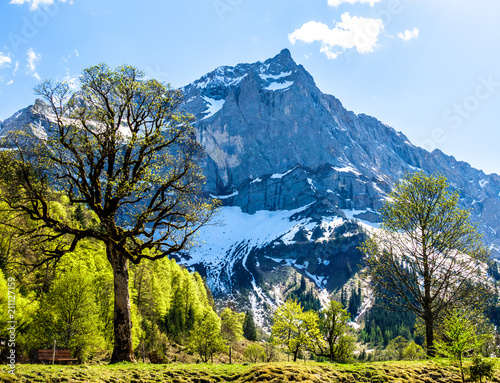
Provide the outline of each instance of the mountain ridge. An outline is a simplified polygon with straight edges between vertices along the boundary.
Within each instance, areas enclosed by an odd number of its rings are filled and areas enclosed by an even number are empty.
[[[481,191],[484,181],[495,184],[495,191],[500,185],[500,177],[496,174],[486,175],[483,171],[474,169],[465,162],[456,160],[436,149],[431,153],[412,144],[406,136],[373,117],[348,111],[336,97],[322,93],[304,68],[294,62],[289,51],[285,49],[272,59],[251,64],[239,64],[234,67],[220,67],[183,88],[186,93],[186,109],[198,117],[197,127],[200,139],[214,163],[212,173],[219,177],[208,181],[209,187],[214,195],[230,195],[247,181],[251,182],[262,175],[284,173],[298,165],[304,168],[315,169],[329,165],[339,168],[350,167],[371,179],[387,193],[384,182],[391,184],[407,172],[421,169],[431,173],[437,171],[445,174],[455,189],[466,189],[466,183],[456,172],[462,172],[476,184],[475,197],[463,202],[482,201]],[[196,105],[196,96],[207,97],[214,94],[215,88],[217,94],[225,94],[224,102],[215,113],[203,114],[207,109]],[[226,81],[212,83],[208,80],[222,72],[227,74]],[[287,87],[269,90],[269,79]],[[248,152],[252,152],[252,156],[239,156],[242,146]],[[290,149],[280,150],[277,146],[287,144]],[[298,135],[300,129],[307,132],[308,137]],[[239,140],[242,136],[253,137],[246,142]],[[490,192],[490,197],[499,202],[494,193]],[[265,143],[265,151],[259,147],[259,143]],[[247,122],[246,114],[250,115],[253,121]],[[302,147],[306,147],[310,153],[303,152]],[[255,211],[260,207],[255,207],[248,211]],[[259,208],[270,208],[265,204]]]
[[[324,302],[337,294],[345,284],[354,283],[362,256],[357,247],[381,221],[379,210],[386,201],[393,185],[406,173],[418,170],[446,175],[452,189],[459,192],[461,206],[469,208],[492,253],[497,257],[500,246],[500,176],[483,172],[438,150],[431,153],[412,144],[405,135],[373,117],[348,111],[336,97],[323,93],[303,66],[296,64],[288,50],[282,50],[278,55],[263,62],[219,67],[182,88],[186,99],[180,109],[194,115],[197,138],[208,153],[203,167],[207,180],[204,192],[221,200],[220,225],[203,228],[200,233],[203,244],[177,255],[178,261],[206,276],[209,286],[220,303],[233,299],[242,307],[251,307],[261,327],[268,325],[268,310],[283,301],[301,276],[307,277],[308,288],[315,290],[318,298]],[[0,124],[0,136],[17,129],[27,129],[42,138],[50,117],[38,100],[36,106],[24,108]],[[371,303],[370,292],[365,289],[362,313]]]

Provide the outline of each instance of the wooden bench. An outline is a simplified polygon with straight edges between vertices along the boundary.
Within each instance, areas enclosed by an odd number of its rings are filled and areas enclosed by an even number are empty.
[[[50,349],[37,349],[38,357],[38,361],[45,363],[52,363],[53,357],[54,355],[54,362],[66,362],[71,363],[78,360],[76,358],[72,358],[70,350],[55,350],[55,357],[54,354],[54,350]]]

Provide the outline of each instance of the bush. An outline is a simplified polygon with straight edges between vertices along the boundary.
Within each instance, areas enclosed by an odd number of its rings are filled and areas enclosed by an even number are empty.
[[[493,360],[483,359],[480,355],[476,355],[473,360],[472,366],[469,367],[469,371],[470,377],[472,381],[476,382],[478,381],[482,383],[484,377],[491,379],[494,375],[494,371],[495,363]]]
[[[246,359],[252,363],[256,363],[260,360],[265,360],[266,356],[263,347],[257,344],[250,344],[244,351],[244,355],[245,359]]]
[[[422,347],[414,342],[415,341],[411,341],[404,350],[403,353],[404,359],[409,360],[413,360],[422,359],[425,357],[425,353]]]

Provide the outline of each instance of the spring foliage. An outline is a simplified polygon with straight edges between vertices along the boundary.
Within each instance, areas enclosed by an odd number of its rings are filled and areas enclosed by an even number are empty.
[[[469,212],[458,207],[459,197],[458,192],[450,192],[445,177],[438,175],[427,175],[421,171],[405,176],[395,187],[382,211],[383,221],[380,232],[364,243],[363,250],[366,255],[367,274],[377,295],[386,299],[386,304],[396,303],[399,307],[412,311],[425,322],[428,355],[434,355],[434,340],[435,324],[443,315],[446,309],[458,304],[477,304],[485,290],[482,276],[483,268],[488,256],[476,227],[471,223]]]
[[[288,300],[277,309],[273,318],[272,337],[275,344],[283,345],[292,356],[295,362],[301,350],[308,350],[321,357],[326,357],[331,361],[340,361],[350,358],[355,348],[355,339],[347,325],[350,315],[339,302],[331,301],[326,308],[318,312],[312,310],[304,311],[301,305],[295,300]]]
[[[16,287],[16,318],[17,322],[16,349],[19,357],[27,358],[35,349],[52,348],[54,339],[58,348],[70,349],[73,356],[82,361],[93,359],[104,353],[109,355],[113,345],[113,273],[106,256],[105,246],[100,242],[89,239],[81,241],[69,257],[64,257],[53,267],[33,269],[21,265],[31,257],[37,257],[36,248],[29,248],[23,245],[23,238],[13,235],[10,239],[10,245],[4,254],[7,261],[0,273],[0,305],[5,308],[0,311],[0,336],[7,337],[6,314],[7,278],[14,278]],[[214,313],[204,280],[198,273],[190,273],[171,259],[165,258],[153,262],[145,261],[129,269],[132,319],[134,324],[132,338],[134,349],[144,342],[146,353],[153,352],[161,356],[166,341],[189,342],[194,323],[208,312]],[[65,198],[60,196],[51,205],[60,218],[73,224],[85,225],[92,220],[92,215],[86,208],[80,211]],[[9,221],[20,226],[30,227],[34,224],[26,216],[17,216]],[[169,319],[172,312],[176,312],[176,319],[180,324],[175,331],[171,331]],[[11,232],[11,227],[0,224],[0,239]],[[15,258],[19,263],[12,263]]]
[[[13,150],[0,152],[2,166],[0,176],[5,181],[1,197],[12,211],[30,216],[35,227],[22,231],[23,235],[42,249],[33,265],[38,266],[59,261],[64,256],[73,252],[82,240],[91,239],[105,244],[107,258],[113,269],[114,291],[114,349],[111,362],[135,361],[132,338],[132,316],[129,292],[128,266],[146,260],[157,260],[184,249],[192,240],[198,229],[210,220],[216,204],[203,198],[201,189],[204,179],[200,165],[204,155],[203,148],[196,140],[191,116],[179,112],[178,108],[183,98],[180,91],[171,89],[153,79],[146,81],[144,73],[133,67],[123,65],[113,70],[103,63],[84,70],[79,79],[81,88],[75,93],[67,83],[43,82],[34,89],[48,104],[37,103],[37,107],[48,109],[51,113],[40,113],[46,127],[46,137],[41,137],[20,133],[10,133],[6,140]],[[81,208],[75,211],[76,221],[63,220],[58,211],[51,206],[57,192],[63,192],[72,204]],[[84,206],[96,217],[92,224],[83,227],[79,224]]]

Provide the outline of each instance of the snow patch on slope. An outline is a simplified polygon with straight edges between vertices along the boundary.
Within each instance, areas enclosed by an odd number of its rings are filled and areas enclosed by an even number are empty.
[[[291,216],[304,210],[311,205],[307,205],[301,208],[289,211],[258,211],[253,214],[243,213],[240,207],[222,207],[213,221],[219,224],[212,226],[206,226],[199,230],[199,237],[204,239],[204,244],[192,250],[189,254],[191,258],[183,263],[189,266],[196,264],[205,264],[208,279],[211,289],[220,292],[228,291],[223,280],[229,280],[233,272],[233,267],[236,262],[247,257],[251,250],[255,247],[263,247],[290,230],[296,225],[297,221],[291,221]]]
[[[345,166],[341,168],[337,167],[331,167],[338,172],[353,173],[358,176],[361,176],[361,174],[358,170],[351,166]]]
[[[277,82],[273,82],[266,87],[265,89],[267,90],[274,91],[281,90],[285,90],[292,86],[295,83],[291,81],[286,81],[282,83]]]
[[[237,190],[232,193],[228,195],[214,195],[210,194],[210,197],[214,199],[217,199],[222,200],[231,198],[236,196],[240,193]]]
[[[276,173],[270,176],[272,177],[269,178],[274,179],[280,179],[292,172],[292,171],[296,169],[296,167],[293,168],[289,170],[284,173]]]
[[[208,114],[200,120],[204,120],[212,116],[216,113],[221,110],[225,102],[225,100],[224,99],[218,100],[213,99],[205,96],[203,96],[204,101],[208,104],[208,109],[204,112]]]
[[[206,89],[209,85],[214,86],[229,86],[236,85],[242,81],[247,75],[248,74],[238,77],[233,78],[231,77],[218,75],[211,77],[206,75],[196,82],[194,84],[197,88],[202,89]]]
[[[274,80],[278,80],[282,78],[290,76],[293,73],[290,71],[288,72],[283,72],[277,75],[272,75],[262,74],[258,75],[264,80],[268,80],[270,79]]]

